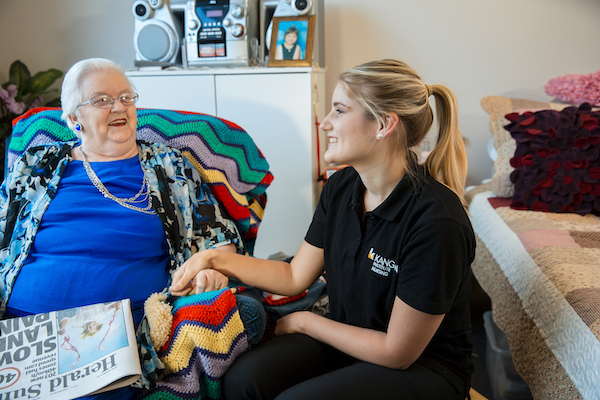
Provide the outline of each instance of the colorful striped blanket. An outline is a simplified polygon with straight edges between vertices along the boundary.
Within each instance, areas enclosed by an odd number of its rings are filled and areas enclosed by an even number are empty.
[[[512,352],[516,368],[527,383],[535,399],[561,398],[580,399],[600,399],[600,256],[600,217],[590,214],[583,216],[573,213],[556,213],[515,210],[510,208],[511,199],[495,198],[491,192],[483,192],[474,196],[469,208],[472,224],[478,239],[477,255],[472,267],[475,277],[492,300],[494,319],[506,335]]]
[[[165,366],[165,370],[153,389],[144,392],[141,398],[147,400],[172,399],[222,399],[222,377],[236,358],[248,349],[247,335],[232,290],[226,288],[219,291],[215,291],[179,298],[173,304],[172,313],[173,317],[169,338],[159,351],[159,356]]]
[[[205,114],[156,109],[137,109],[138,120],[137,139],[162,143],[181,150],[201,174],[217,199],[235,222],[244,240],[246,253],[252,254],[259,226],[263,216],[267,200],[266,191],[273,179],[268,163],[249,135],[239,126],[229,121]],[[60,118],[62,111],[57,108],[34,108],[13,121],[13,131],[7,150],[7,170],[11,167],[19,156],[28,148],[32,146],[76,139],[75,135]]]

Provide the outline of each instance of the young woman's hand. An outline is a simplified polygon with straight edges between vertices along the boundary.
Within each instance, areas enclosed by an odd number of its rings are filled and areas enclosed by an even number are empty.
[[[309,311],[299,311],[287,315],[277,320],[276,327],[274,333],[278,336],[286,334],[297,333],[304,333],[303,328],[306,324],[310,324],[312,319],[317,319],[319,316]]]
[[[201,293],[207,291],[219,290],[227,286],[229,280],[227,276],[220,272],[212,269],[211,262],[216,252],[236,253],[236,249],[235,244],[229,244],[212,249],[201,251],[196,253],[181,265],[173,274],[172,283],[169,289],[174,296],[181,296],[193,293]]]
[[[226,286],[228,282],[228,278],[219,272],[209,268],[210,251],[204,251],[195,254],[185,262],[174,272],[170,289],[171,293],[175,296],[182,296],[194,293],[201,293],[205,291],[213,290],[217,287],[221,288]]]

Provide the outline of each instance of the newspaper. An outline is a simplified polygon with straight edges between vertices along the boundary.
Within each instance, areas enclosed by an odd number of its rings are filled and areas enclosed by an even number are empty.
[[[98,393],[130,385],[140,377],[141,371],[129,298],[124,300],[97,304],[30,316],[9,319],[0,321],[0,399],[40,399],[67,400]]]

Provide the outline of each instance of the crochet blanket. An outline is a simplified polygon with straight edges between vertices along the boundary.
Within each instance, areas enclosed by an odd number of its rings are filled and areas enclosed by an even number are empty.
[[[535,399],[561,398],[582,399],[598,399],[600,395],[600,315],[600,217],[590,214],[583,216],[572,213],[554,213],[534,211],[519,211],[510,208],[511,199],[494,198],[492,192],[483,192],[474,196],[469,208],[473,226],[478,238],[477,256],[471,268],[479,283],[491,298],[494,320],[505,333],[512,352],[515,366],[528,385]]]
[[[248,349],[247,335],[237,307],[235,298],[230,288],[219,291],[208,292],[178,299],[174,302],[172,312],[173,316],[172,327],[168,340],[159,351],[159,356],[165,365],[165,371],[153,389],[144,393],[141,398],[148,400],[171,399],[222,399],[221,380],[226,371],[236,358]]]
[[[267,200],[266,191],[273,179],[268,163],[249,135],[239,126],[229,121],[205,114],[155,109],[137,109],[138,122],[137,139],[162,143],[178,149],[185,155],[198,170],[217,199],[234,221],[244,240],[245,249],[248,254],[253,254],[258,229],[263,216]],[[7,147],[6,170],[10,168],[21,154],[31,146],[71,140],[77,138],[61,118],[62,111],[58,108],[34,108],[13,121],[13,132]]]

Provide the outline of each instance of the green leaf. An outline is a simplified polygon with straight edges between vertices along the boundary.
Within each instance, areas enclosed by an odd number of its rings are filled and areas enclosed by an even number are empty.
[[[35,98],[46,91],[55,81],[63,75],[63,73],[56,69],[50,69],[46,71],[39,72],[29,80],[27,89],[27,93],[31,93],[31,98]]]
[[[9,82],[13,83],[17,86],[18,90],[17,101],[20,101],[24,91],[27,85],[31,75],[26,65],[19,60],[17,60],[11,64],[9,74]]]

